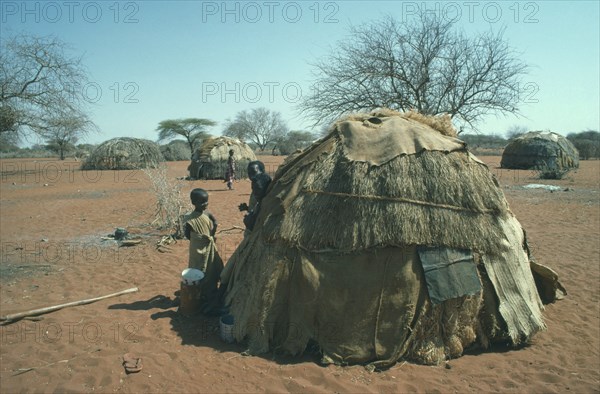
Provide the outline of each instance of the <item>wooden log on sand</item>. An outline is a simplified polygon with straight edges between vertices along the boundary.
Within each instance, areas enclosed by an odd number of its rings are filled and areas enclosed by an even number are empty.
[[[101,300],[130,293],[137,292],[139,289],[136,287],[128,289],[119,292],[106,295],[98,297],[71,302],[63,304],[36,309],[18,313],[11,314],[4,316],[0,317],[1,325],[8,324],[26,317],[39,315],[48,313],[68,307],[89,304]]]

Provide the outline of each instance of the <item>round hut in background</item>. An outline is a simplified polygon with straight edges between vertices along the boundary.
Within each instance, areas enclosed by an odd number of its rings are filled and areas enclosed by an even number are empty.
[[[150,140],[125,137],[119,137],[104,142],[95,148],[89,156],[85,160],[82,165],[82,170],[125,170],[149,168],[156,168],[164,159],[158,144]]]
[[[236,161],[237,169],[236,177],[239,179],[247,176],[246,172],[246,168],[249,162],[257,159],[252,149],[246,144],[237,139],[224,136],[205,139],[202,143],[193,153],[191,162],[188,167],[190,179],[223,179],[227,168],[227,162],[230,150],[234,150],[234,157]]]
[[[511,141],[505,148],[502,155],[501,164],[501,168],[512,169],[564,170],[579,167],[579,153],[573,144],[563,136],[559,134],[547,131],[531,131]]]
[[[256,355],[276,349],[293,355],[302,353],[310,343],[319,347],[324,363],[371,363],[376,367],[387,367],[402,359],[428,364],[437,364],[461,355],[471,345],[489,346],[491,342],[523,343],[545,327],[542,315],[543,306],[537,291],[523,229],[510,210],[501,188],[487,166],[469,152],[465,143],[456,138],[450,123],[391,111],[378,112],[352,115],[335,123],[327,136],[296,155],[279,168],[262,203],[254,229],[244,239],[229,260],[221,277],[223,286],[227,286],[226,299],[235,322],[233,334],[237,341],[247,341],[249,352]]]

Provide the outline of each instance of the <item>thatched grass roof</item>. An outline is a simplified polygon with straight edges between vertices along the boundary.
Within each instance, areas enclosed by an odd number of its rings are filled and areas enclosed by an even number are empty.
[[[82,169],[87,170],[121,170],[151,168],[156,168],[164,159],[160,151],[159,145],[152,141],[144,139],[125,137],[119,137],[104,142],[94,149],[82,164]]]
[[[229,150],[234,150],[234,156],[237,163],[237,169],[236,178],[240,179],[246,177],[246,168],[249,162],[257,159],[252,149],[246,144],[238,139],[223,136],[205,139],[193,154],[192,161],[189,168],[191,178],[200,179],[223,179],[227,166],[227,161],[229,154]]]
[[[510,211],[501,189],[486,165],[469,153],[463,142],[427,124],[449,124],[436,120],[425,122],[390,110],[351,115],[335,123],[327,136],[291,158],[278,170],[264,199],[253,231],[244,239],[230,259],[221,278],[228,285],[227,300],[236,323],[234,335],[237,340],[247,340],[250,353],[260,353],[275,349],[293,354],[302,353],[311,339],[319,344],[326,363],[372,362],[388,367],[401,358],[432,364],[460,356],[465,348],[476,342],[485,347],[491,340],[519,343],[545,327],[541,314],[542,307],[529,266],[523,230]],[[474,256],[465,264],[480,289],[434,303],[431,298],[421,252],[426,249],[433,250],[443,264],[454,264],[444,257],[453,253]],[[460,272],[439,283],[459,282]]]
[[[572,168],[577,168],[579,165],[579,153],[573,144],[567,139],[561,135],[556,133],[545,131],[532,131],[521,136],[510,142],[505,148],[502,155],[501,164],[501,168],[518,169],[555,169],[560,170]]]
[[[404,147],[390,145],[391,138],[384,143],[395,157],[380,165],[358,160],[349,160],[342,130],[347,122],[366,121],[372,114],[356,114],[337,122],[327,137],[298,155],[294,159],[278,170],[273,183],[270,203],[281,206],[281,216],[270,215],[264,219],[265,231],[273,241],[280,240],[294,247],[316,250],[332,248],[352,252],[366,249],[379,245],[439,245],[488,251],[498,250],[497,240],[500,235],[495,216],[508,214],[508,206],[503,194],[492,174],[485,165],[469,153],[463,143],[453,145],[453,151],[423,149],[415,154],[400,154]],[[421,131],[431,129],[406,117],[392,114],[399,128],[417,127]],[[376,225],[349,227],[345,223],[367,223]],[[373,114],[383,116],[381,111]]]

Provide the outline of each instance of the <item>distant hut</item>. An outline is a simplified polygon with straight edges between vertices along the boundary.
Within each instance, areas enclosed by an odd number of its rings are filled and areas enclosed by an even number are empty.
[[[233,150],[235,159],[237,164],[237,172],[236,177],[241,178],[246,176],[246,168],[249,162],[257,159],[252,149],[246,144],[235,138],[223,137],[207,138],[194,152],[192,158],[191,163],[188,167],[190,179],[223,179],[227,168],[227,161],[229,154],[229,150]]]
[[[154,168],[158,167],[159,163],[165,161],[160,151],[159,145],[152,141],[144,139],[121,137],[106,141],[95,148],[89,156],[85,160],[82,165],[82,170],[124,170],[148,168]]]
[[[464,142],[458,139],[448,119],[431,119],[388,111],[352,115],[335,123],[328,135],[288,160],[278,170],[263,201],[255,228],[240,244],[228,262],[222,278],[227,288],[226,299],[235,320],[233,334],[237,341],[247,341],[248,353],[258,354],[274,350],[291,354],[301,354],[309,345],[320,350],[324,363],[372,363],[376,367],[389,366],[402,358],[432,365],[460,356],[465,348],[474,345],[486,347],[492,342],[523,343],[545,327],[542,315],[543,308],[532,273],[524,231],[510,209],[501,188],[487,166],[469,152]]]
[[[577,150],[573,144],[563,136],[556,133],[545,131],[531,131],[513,140],[506,146],[502,155],[501,164],[501,168],[514,169],[534,169],[565,170],[579,167],[579,155]]]

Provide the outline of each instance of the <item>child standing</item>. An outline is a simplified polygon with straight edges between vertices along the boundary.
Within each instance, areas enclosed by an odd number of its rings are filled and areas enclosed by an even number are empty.
[[[185,232],[185,236],[190,240],[189,253],[189,261],[188,268],[193,268],[201,270],[204,274],[204,278],[200,283],[200,300],[203,305],[202,310],[205,312],[217,306],[218,298],[218,284],[220,275],[223,268],[223,263],[216,249],[214,237],[216,232],[217,224],[216,218],[206,210],[208,203],[208,193],[203,189],[197,188],[192,190],[190,195],[191,201],[195,208],[193,212],[186,217]]]

